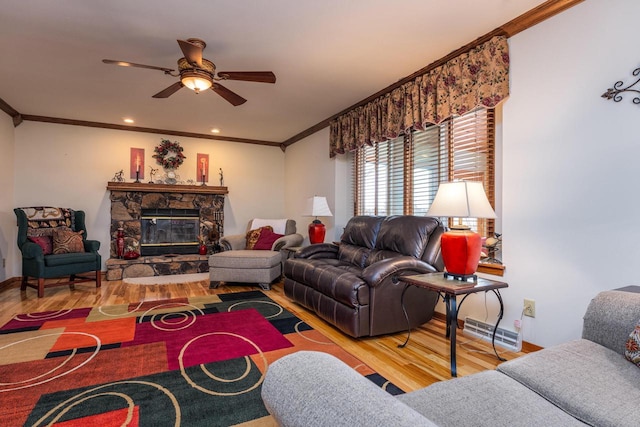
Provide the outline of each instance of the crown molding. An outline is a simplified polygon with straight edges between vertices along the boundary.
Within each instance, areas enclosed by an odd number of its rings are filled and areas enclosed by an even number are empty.
[[[69,119],[24,114],[21,116],[24,121],[31,121],[60,124],[78,126],[90,127],[135,132],[161,134],[174,136],[189,137],[205,139],[225,141],[280,147],[281,143],[279,142],[222,136],[163,129],[152,128],[114,124],[98,122]]]

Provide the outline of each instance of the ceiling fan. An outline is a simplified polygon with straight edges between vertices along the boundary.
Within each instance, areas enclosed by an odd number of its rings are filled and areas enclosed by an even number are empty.
[[[180,77],[180,80],[154,95],[153,98],[167,98],[185,86],[197,93],[210,88],[234,106],[238,106],[246,102],[244,98],[223,86],[218,82],[224,80],[234,80],[267,83],[276,83],[276,77],[272,71],[260,71],[248,72],[234,71],[216,72],[216,67],[214,63],[202,57],[202,51],[207,45],[202,39],[190,38],[186,40],[177,40],[184,57],[178,59],[178,72],[172,69],[161,67],[107,59],[103,59],[102,63],[130,67],[135,67],[159,70],[174,77]]]

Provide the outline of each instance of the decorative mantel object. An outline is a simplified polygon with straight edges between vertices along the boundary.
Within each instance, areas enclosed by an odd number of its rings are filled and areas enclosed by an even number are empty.
[[[634,88],[640,81],[640,67],[634,70],[632,74],[636,79],[633,83],[623,88],[624,83],[623,81],[619,81],[615,83],[613,87],[608,89],[606,92],[601,95],[604,99],[612,100],[615,102],[620,102],[623,98],[621,94],[625,92],[633,92],[640,95],[640,91],[638,88]],[[635,104],[640,104],[640,96],[636,96],[631,100]]]
[[[209,154],[197,153],[196,174],[197,180],[200,180],[202,185],[207,185],[205,184],[209,179]]]
[[[152,166],[148,166],[150,167],[150,171],[149,176],[150,174],[150,179],[149,184],[153,184],[154,182],[154,177],[157,173],[158,172],[158,168],[153,168]]]
[[[112,177],[112,182],[124,182],[124,171],[121,169],[120,171],[115,173],[113,179]]]
[[[163,167],[164,169],[171,170],[177,169],[183,162],[186,157],[183,155],[183,149],[177,141],[172,142],[172,141],[166,139],[162,139],[160,144],[154,148],[154,154],[152,157],[156,159],[157,163]]]
[[[133,148],[133,146],[130,150],[130,178],[135,178],[135,182],[140,182],[140,179],[144,179],[144,148]]]

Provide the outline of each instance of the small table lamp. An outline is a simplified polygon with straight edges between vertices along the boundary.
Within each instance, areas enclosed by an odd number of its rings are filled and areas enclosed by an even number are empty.
[[[309,239],[311,244],[319,243],[323,243],[325,237],[326,229],[325,225],[318,220],[318,216],[333,216],[329,208],[326,197],[315,196],[308,199],[304,215],[302,216],[313,216],[317,218],[310,224],[308,229]]]
[[[456,181],[440,184],[433,202],[426,216],[441,217],[459,217],[459,223],[443,234],[441,238],[441,247],[444,264],[446,269],[445,276],[459,280],[478,279],[475,275],[480,258],[482,245],[480,235],[471,231],[469,227],[462,224],[462,218],[496,218],[495,212],[488,201],[481,182]]]

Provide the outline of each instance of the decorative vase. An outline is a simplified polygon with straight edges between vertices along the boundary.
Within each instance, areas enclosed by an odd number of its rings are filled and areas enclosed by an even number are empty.
[[[123,258],[125,242],[124,241],[124,231],[122,226],[120,227],[119,227],[117,231],[116,246],[116,254],[119,259]]]
[[[322,224],[320,220],[316,219],[309,225],[308,229],[309,239],[311,244],[323,243],[325,238],[326,228],[324,224]]]
[[[199,247],[199,255],[206,255],[208,251],[208,249],[206,245],[205,244],[201,244]]]

